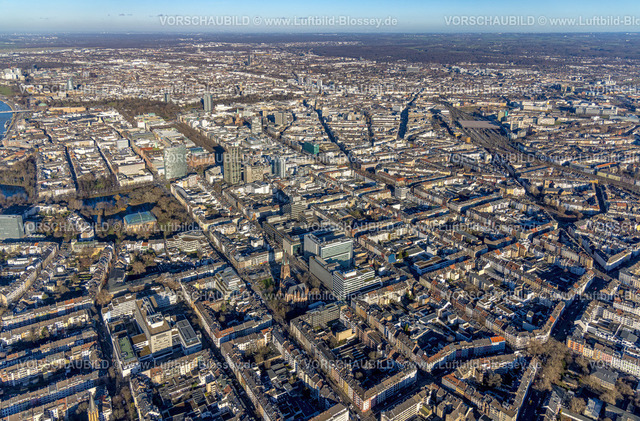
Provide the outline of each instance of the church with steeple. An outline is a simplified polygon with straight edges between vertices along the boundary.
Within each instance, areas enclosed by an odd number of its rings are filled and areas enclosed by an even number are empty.
[[[100,419],[98,409],[95,403],[95,397],[93,392],[91,392],[90,395],[88,413],[88,421],[99,421]]]

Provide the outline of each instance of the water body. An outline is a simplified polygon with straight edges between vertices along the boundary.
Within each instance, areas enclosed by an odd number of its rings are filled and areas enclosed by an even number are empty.
[[[0,184],[0,194],[8,198],[17,195],[21,195],[26,196],[26,190],[22,187],[19,186],[3,185]]]
[[[6,104],[4,102],[0,101],[0,139],[2,139],[5,133],[7,125],[8,125],[11,120],[13,114],[11,113],[6,113],[3,111],[11,111],[11,107],[10,107]]]

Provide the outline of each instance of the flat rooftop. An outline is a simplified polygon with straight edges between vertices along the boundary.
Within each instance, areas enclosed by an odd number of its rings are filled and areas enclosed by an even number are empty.
[[[500,129],[500,127],[488,121],[472,120],[459,120],[459,124],[464,128],[479,129],[488,129],[495,130]]]
[[[136,359],[136,355],[134,354],[132,346],[127,336],[121,336],[118,340],[118,345],[120,349],[120,354],[122,362],[128,362]]]
[[[189,346],[197,344],[199,340],[194,330],[190,324],[187,320],[181,320],[176,323],[179,333],[183,339],[186,345]]]

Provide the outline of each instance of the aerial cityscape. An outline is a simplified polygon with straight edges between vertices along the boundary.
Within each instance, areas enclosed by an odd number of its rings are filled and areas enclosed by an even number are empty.
[[[75,1],[0,5],[0,246],[0,421],[113,420],[426,421],[640,420],[640,9],[633,2],[540,2],[536,4],[453,2],[330,2],[315,8],[283,2],[214,5],[194,0],[175,5],[115,2],[101,7]]]

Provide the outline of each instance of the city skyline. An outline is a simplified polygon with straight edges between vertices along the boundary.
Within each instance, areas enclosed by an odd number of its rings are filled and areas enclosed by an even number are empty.
[[[634,2],[624,1],[608,4],[592,1],[581,2],[573,0],[561,3],[545,0],[531,4],[498,1],[487,4],[463,0],[448,3],[410,0],[397,3],[382,1],[345,3],[331,0],[314,7],[284,2],[271,2],[267,4],[255,1],[237,2],[222,1],[215,4],[200,1],[174,2],[125,2],[120,0],[98,5],[74,0],[54,3],[35,0],[28,9],[16,2],[3,2],[0,6],[0,33],[201,33],[380,33],[531,32],[542,33],[565,32],[633,32],[640,29],[640,14],[634,15]]]
[[[0,421],[174,421],[491,421],[640,421],[640,37],[640,18],[630,0],[614,3],[540,0],[536,3],[414,0],[301,3],[243,1],[125,2],[35,1],[26,6],[0,1],[0,368]]]

